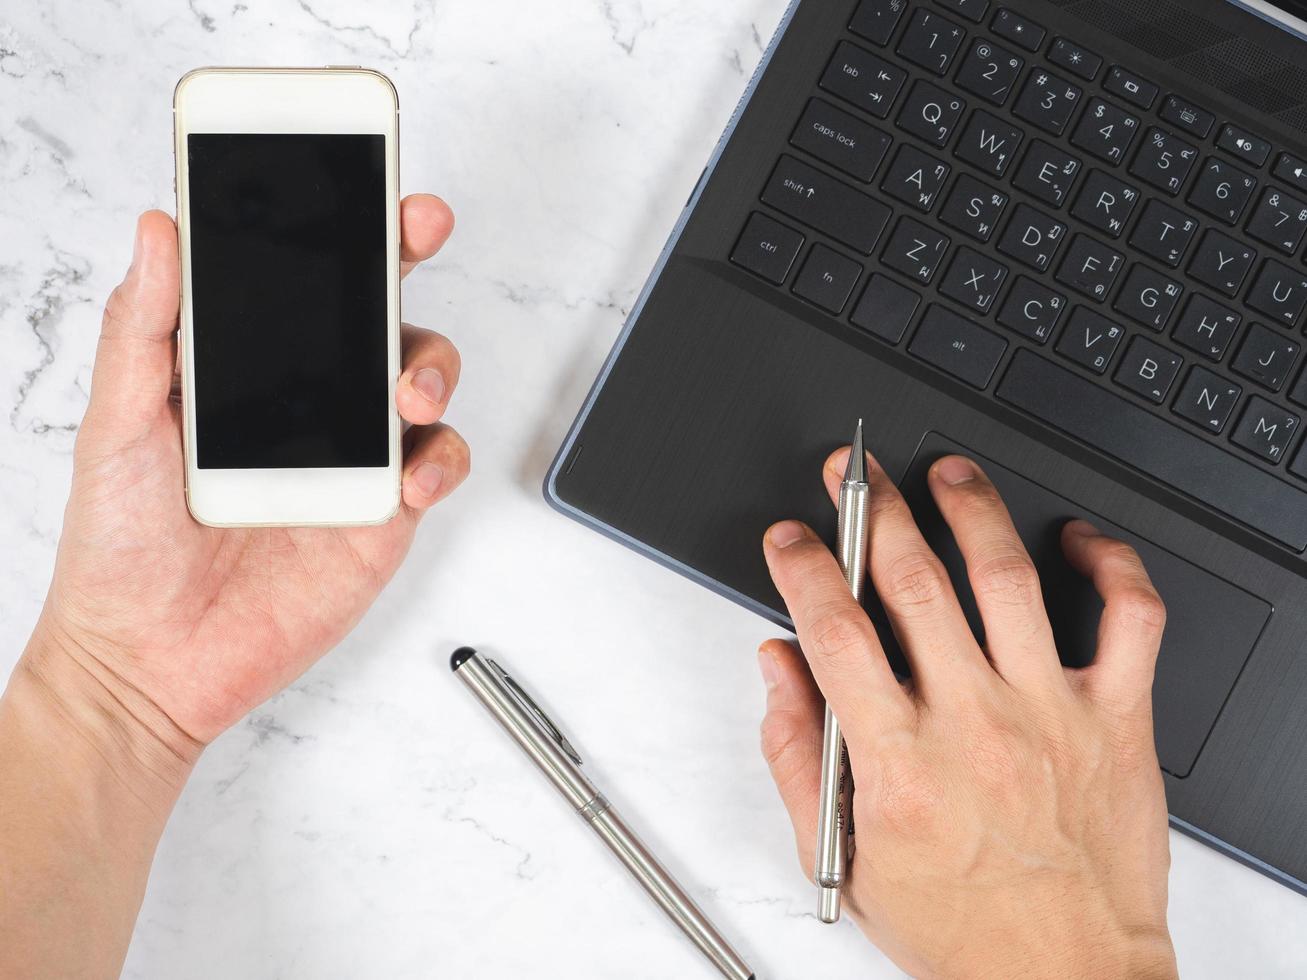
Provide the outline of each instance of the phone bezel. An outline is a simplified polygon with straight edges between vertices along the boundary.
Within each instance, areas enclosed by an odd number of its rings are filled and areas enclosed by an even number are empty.
[[[398,98],[393,84],[382,73],[362,68],[205,68],[190,72],[179,81],[173,96],[177,210],[181,268],[180,348],[187,505],[192,515],[203,524],[220,527],[373,525],[389,521],[400,509],[402,462],[400,423],[394,400],[400,367],[400,238],[398,182]],[[390,464],[383,468],[201,469],[197,467],[191,296],[191,260],[189,242],[189,187],[186,146],[189,133],[352,133],[384,135],[386,165],[388,389]]]

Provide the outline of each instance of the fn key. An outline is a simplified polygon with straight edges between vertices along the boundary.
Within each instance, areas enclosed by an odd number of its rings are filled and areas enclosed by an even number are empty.
[[[778,285],[784,282],[803,244],[804,235],[760,213],[755,212],[750,218],[731,256],[731,261],[773,283]]]
[[[1006,340],[992,332],[939,306],[930,306],[908,348],[916,357],[979,389],[984,389],[989,383],[1008,345]]]

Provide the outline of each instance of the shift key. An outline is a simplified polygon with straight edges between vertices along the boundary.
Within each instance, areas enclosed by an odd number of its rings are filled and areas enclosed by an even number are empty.
[[[820,232],[853,248],[865,255],[871,255],[891,214],[888,207],[790,156],[783,155],[762,195],[765,203]]]
[[[930,306],[909,346],[909,353],[979,389],[984,389],[989,383],[1008,345],[1006,340],[995,333],[939,306]]]

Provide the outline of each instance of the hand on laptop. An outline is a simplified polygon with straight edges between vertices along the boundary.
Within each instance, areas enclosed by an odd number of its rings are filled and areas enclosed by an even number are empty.
[[[844,890],[844,906],[871,940],[915,976],[1175,976],[1176,968],[1166,922],[1169,851],[1166,804],[1153,741],[1150,689],[1165,618],[1165,610],[1134,550],[1077,521],[1064,528],[1063,547],[1070,562],[1093,581],[1105,604],[1094,665],[1076,672],[1061,667],[1033,566],[993,486],[970,460],[948,456],[930,471],[930,488],[960,547],[985,626],[987,645],[977,644],[939,559],[929,550],[896,486],[872,460],[870,577],[910,663],[913,680],[902,684],[893,675],[870,620],[853,600],[834,556],[811,530],[793,521],[771,527],[763,544],[771,574],[794,619],[803,653],[782,640],[764,644],[759,659],[769,692],[762,746],[795,828],[800,861],[812,877],[825,694],[844,729],[854,778],[855,851]],[[848,459],[846,449],[828,459],[823,478],[834,499]]]
[[[0,836],[0,887],[11,911],[0,923],[0,976],[110,976],[121,965],[158,834],[202,747],[304,671],[353,627],[403,560],[423,512],[457,488],[469,472],[469,449],[458,434],[440,422],[459,377],[459,356],[450,341],[430,331],[404,326],[404,367],[397,393],[399,413],[408,421],[402,512],[384,527],[221,530],[197,525],[186,509],[180,416],[175,378],[179,296],[177,235],[172,220],[156,210],[140,217],[132,266],[107,305],[94,371],[92,396],[76,444],[72,485],[53,581],[40,621],[0,706]],[[401,207],[404,272],[436,253],[452,231],[453,217],[445,203],[427,194],[406,198]]]

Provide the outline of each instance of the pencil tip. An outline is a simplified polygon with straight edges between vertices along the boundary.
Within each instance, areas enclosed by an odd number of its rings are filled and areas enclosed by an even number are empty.
[[[863,420],[859,418],[851,446],[849,459],[845,474],[844,481],[852,483],[867,483],[866,473],[865,448],[863,429]]]

